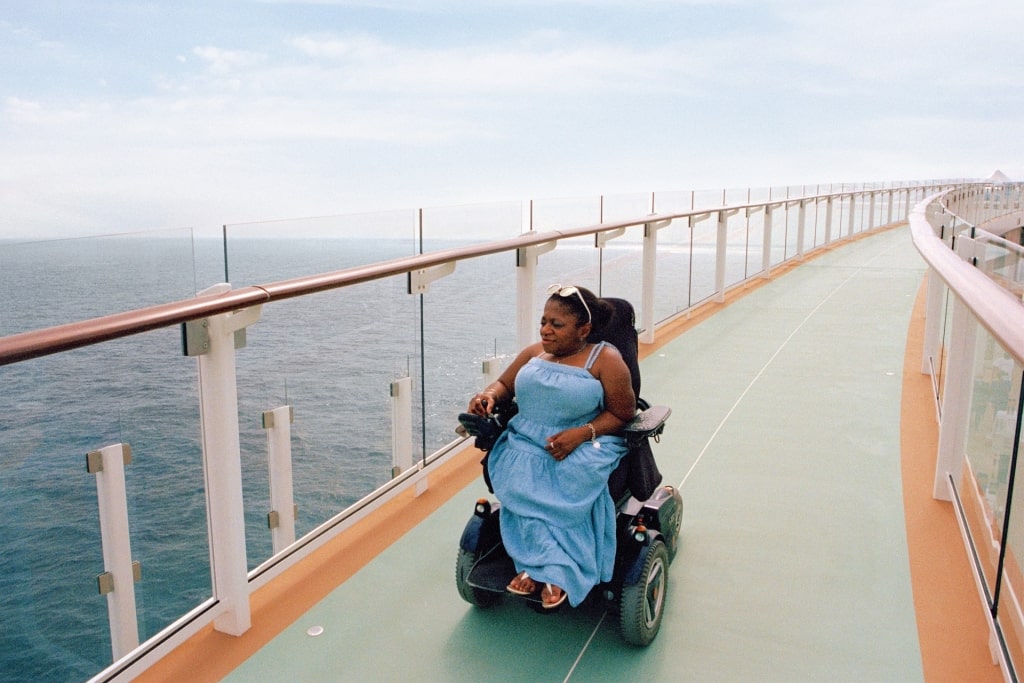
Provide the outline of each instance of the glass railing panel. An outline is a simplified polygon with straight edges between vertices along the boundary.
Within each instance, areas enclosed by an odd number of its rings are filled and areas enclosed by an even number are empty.
[[[236,288],[340,270],[390,259],[415,255],[418,249],[416,229],[417,223],[416,210],[399,211],[233,224],[224,227],[227,280]]]
[[[95,476],[86,472],[86,453],[115,443],[129,443],[134,459],[125,469],[132,557],[142,565],[142,578],[135,585],[140,640],[149,637],[211,594],[200,447],[195,362],[183,356],[178,328],[160,330],[0,368],[4,390],[0,402],[0,426],[4,446],[0,464],[0,513],[4,520],[4,553],[0,561],[0,608],[4,616],[4,636],[0,641],[0,669],[9,680],[84,680],[110,663],[112,658],[106,598],[98,593],[97,576],[104,571]]]
[[[841,239],[850,236],[851,232],[851,198],[848,196],[843,196],[834,200],[833,205],[833,216],[832,233],[833,239]]]
[[[728,288],[741,282],[747,277],[747,261],[751,237],[748,221],[745,210],[731,215],[727,219],[725,286]]]
[[[782,263],[787,257],[787,247],[789,235],[788,216],[789,212],[785,205],[777,205],[772,211],[770,263],[773,266]]]
[[[658,245],[656,261],[655,310],[655,321],[660,322],[690,307],[692,251],[692,232],[686,219],[680,219],[658,232]]]
[[[695,224],[692,229],[691,265],[690,278],[690,294],[688,302],[688,307],[709,299],[715,294],[717,235],[717,214],[712,212],[711,216]]]
[[[651,197],[650,193],[631,193],[625,194],[604,195],[603,200],[603,222],[607,223],[642,218],[650,213]]]
[[[690,191],[676,191],[672,192],[656,192],[653,199],[654,213],[665,214],[681,213],[693,209],[694,193]]]
[[[574,227],[583,227],[598,224],[601,219],[601,197],[577,197],[575,198],[559,198],[537,199],[533,200],[528,211],[529,217],[527,225],[532,226],[532,230],[536,232],[543,232]]]
[[[0,460],[5,547],[0,582],[5,637],[0,642],[0,671],[18,680],[82,680],[109,664],[112,656],[105,597],[98,593],[96,576],[103,571],[95,478],[85,472],[85,453],[119,442],[130,443],[135,459],[126,471],[133,556],[143,567],[143,579],[135,585],[141,639],[148,637],[210,594],[205,541],[206,526],[198,448],[198,408],[194,367],[182,354],[179,330],[175,327],[0,368],[3,451]],[[4,242],[0,249],[0,336],[137,309],[193,296],[201,275],[192,230],[179,229],[27,243]],[[173,507],[159,501],[170,497]]]
[[[1014,437],[1018,416],[1021,369],[984,329],[979,329],[975,349],[973,381],[971,387],[971,406],[967,429],[965,449],[966,463],[963,486],[966,490],[960,496],[967,499],[968,520],[978,553],[986,584],[991,595],[995,589],[999,547],[1002,541],[1004,516],[1006,511]]]
[[[825,229],[826,205],[824,201],[813,201],[806,206],[805,247],[805,251],[811,251],[816,248],[822,246],[825,242]]]
[[[484,362],[495,364],[495,377],[519,352],[516,335],[516,281],[515,252],[508,252],[459,262],[454,273],[432,283],[428,292],[421,297],[423,310],[424,378],[415,380],[414,385],[423,387],[426,454],[432,453],[454,440],[457,414],[466,410],[470,396],[487,385],[483,372]]]
[[[749,201],[746,203],[753,203],[766,202],[770,200],[771,188],[768,187],[750,188]]]
[[[693,209],[704,209],[717,208],[724,205],[724,190],[698,190],[693,193]]]
[[[303,535],[388,481],[392,476],[391,382],[404,377],[413,378],[413,457],[423,456],[419,297],[408,294],[407,278],[403,275],[265,305],[259,321],[247,329],[247,346],[236,352],[240,435],[246,522],[247,551],[250,569],[271,556],[271,533],[266,520],[270,511],[267,458],[267,435],[263,428],[262,413],[289,405],[294,412],[291,443],[294,496],[297,507],[296,537]]]
[[[748,204],[751,192],[749,188],[733,188],[725,190],[723,204],[731,206]]]
[[[508,202],[425,208],[421,210],[420,227],[421,232],[420,251],[424,253],[473,244],[515,238],[524,231],[523,203],[516,201]]]
[[[555,252],[547,257],[540,257],[536,275],[537,290],[534,294],[534,307],[538,322],[547,297],[546,290],[550,284],[575,285],[586,287],[595,293],[600,291],[601,283],[600,278],[601,250],[596,249],[593,235],[559,240]]]
[[[784,229],[784,258],[788,259],[797,254],[800,235],[799,232],[799,220],[800,210],[798,204],[786,206],[784,214],[785,218]]]
[[[638,309],[641,303],[643,269],[642,248],[641,244],[624,240],[611,241],[601,252],[601,278],[600,289],[597,293],[601,295],[626,299]]]
[[[131,310],[137,308],[192,297],[197,289],[193,234],[190,228],[82,238],[26,242],[0,240],[0,336],[8,335]]]
[[[1024,248],[1013,243],[993,235],[979,235],[979,251],[982,255],[977,262],[977,266],[991,278],[1005,288],[1019,297],[1024,291]]]
[[[1018,450],[1014,459],[1016,466],[1016,475],[1013,481],[1011,506],[1003,536],[1005,543],[1000,582],[995,608],[998,623],[1011,660],[1018,669],[1024,661],[1024,629],[1021,624],[1019,596],[1024,594],[1024,527],[1024,474],[1020,461],[1019,443],[1017,443]],[[1021,430],[1021,407],[1018,403],[1013,415],[999,414],[994,425],[993,448],[998,448],[1000,453],[1005,452],[1008,439],[1011,450]],[[1010,377],[1010,392],[1019,396],[1022,377],[1022,367],[1015,364]],[[1013,402],[1007,401],[1005,407],[1010,408]]]
[[[764,219],[764,210],[759,210],[751,213],[746,219],[746,229],[747,237],[745,259],[745,277],[749,278],[763,271]]]

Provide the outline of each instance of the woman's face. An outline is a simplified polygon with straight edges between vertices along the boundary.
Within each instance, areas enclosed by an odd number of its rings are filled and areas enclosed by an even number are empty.
[[[540,333],[542,345],[545,352],[555,355],[563,355],[577,351],[581,348],[582,341],[586,338],[588,330],[584,329],[587,325],[580,326],[576,315],[564,305],[557,301],[550,299],[546,302],[540,324]]]

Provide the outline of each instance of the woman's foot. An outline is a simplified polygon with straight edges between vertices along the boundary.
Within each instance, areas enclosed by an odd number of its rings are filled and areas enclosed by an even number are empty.
[[[525,570],[511,580],[505,590],[516,595],[527,596],[532,595],[536,590],[536,584],[529,576]]]
[[[545,587],[541,594],[542,605],[544,609],[553,609],[564,603],[567,598],[567,594],[564,590],[557,586],[549,583],[545,583]]]

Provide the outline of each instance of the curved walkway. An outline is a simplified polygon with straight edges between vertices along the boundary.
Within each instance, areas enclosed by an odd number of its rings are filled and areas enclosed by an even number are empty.
[[[645,399],[672,406],[673,418],[656,452],[667,483],[680,484],[685,501],[680,553],[671,568],[667,614],[658,639],[644,650],[622,644],[614,619],[595,604],[543,616],[512,600],[486,611],[462,603],[454,588],[453,567],[458,538],[475,500],[486,491],[476,481],[394,543],[231,673],[229,681],[444,680],[448,681],[677,680],[712,681],[894,681],[980,679],[999,670],[984,663],[970,675],[945,676],[947,664],[922,665],[922,646],[938,623],[925,624],[919,642],[904,505],[900,427],[907,329],[925,269],[903,229],[885,231],[829,251],[749,291],[648,355],[642,363]],[[984,633],[969,632],[958,654],[984,658]],[[946,554],[966,565],[961,545]],[[970,592],[959,583],[943,590]]]

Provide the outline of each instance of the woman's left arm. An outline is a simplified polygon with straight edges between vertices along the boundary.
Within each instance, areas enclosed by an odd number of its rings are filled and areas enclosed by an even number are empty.
[[[634,416],[636,408],[636,398],[633,391],[630,373],[628,368],[617,351],[612,347],[604,350],[595,366],[596,376],[601,381],[604,391],[605,409],[592,423],[599,434],[617,433]]]

